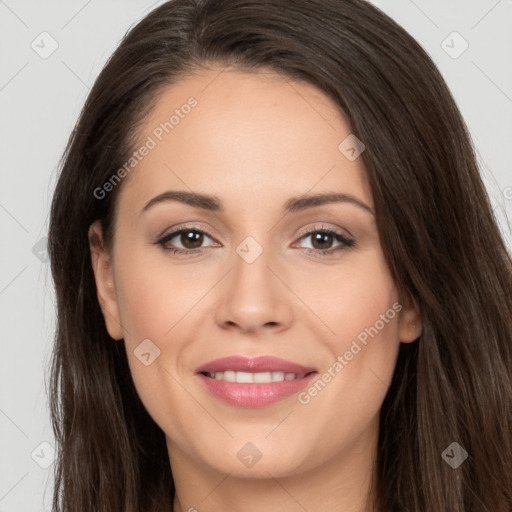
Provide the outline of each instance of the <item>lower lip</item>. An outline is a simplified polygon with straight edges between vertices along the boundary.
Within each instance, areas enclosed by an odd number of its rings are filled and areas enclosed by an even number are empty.
[[[258,408],[273,404],[303,390],[315,376],[315,372],[302,378],[298,379],[267,383],[240,383],[214,379],[201,374],[197,374],[210,392],[227,403],[235,406],[249,408]]]

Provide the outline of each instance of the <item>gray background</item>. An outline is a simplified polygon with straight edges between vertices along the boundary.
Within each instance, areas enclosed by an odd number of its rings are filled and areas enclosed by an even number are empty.
[[[0,139],[2,143],[0,206],[0,225],[2,234],[0,276],[1,351],[0,362],[0,512],[26,512],[51,510],[53,437],[50,425],[45,385],[55,322],[54,297],[45,248],[49,211],[59,158],[94,79],[127,30],[162,1],[141,0],[119,1],[80,0],[40,1],[0,0]],[[437,64],[453,93],[469,128],[478,152],[481,170],[508,245],[512,247],[509,219],[512,208],[512,173],[510,169],[512,134],[512,0],[374,0],[376,4],[402,25],[422,44]],[[52,44],[59,47],[45,59],[40,54],[52,50]]]

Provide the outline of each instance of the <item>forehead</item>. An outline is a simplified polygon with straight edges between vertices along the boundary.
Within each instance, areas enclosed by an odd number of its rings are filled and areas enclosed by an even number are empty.
[[[336,191],[354,194],[371,204],[371,195],[366,180],[366,172],[361,158],[351,161],[340,148],[340,143],[352,135],[350,127],[337,105],[321,91],[310,84],[299,82],[269,71],[247,72],[222,67],[197,71],[161,91],[155,99],[154,107],[139,129],[137,149],[148,148],[129,172],[119,199],[132,207],[142,207],[142,202],[167,189],[179,189],[214,194],[239,207],[250,204],[254,208],[268,207],[268,201],[284,202],[287,197],[313,192]]]

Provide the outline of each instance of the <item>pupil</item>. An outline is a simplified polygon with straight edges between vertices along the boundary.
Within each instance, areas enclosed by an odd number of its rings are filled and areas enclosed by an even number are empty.
[[[322,244],[322,238],[324,239],[323,243],[329,246],[331,241],[332,235],[328,233],[317,233],[313,238],[313,244],[314,248],[325,249],[329,247],[322,247],[324,246],[319,247],[315,247],[315,243],[319,242],[321,246]],[[328,239],[326,243],[325,239]]]
[[[203,239],[203,234],[198,232],[190,231],[182,233],[181,242],[185,247],[193,249],[193,248],[197,248],[201,247]],[[192,247],[191,247],[186,244],[192,244]]]

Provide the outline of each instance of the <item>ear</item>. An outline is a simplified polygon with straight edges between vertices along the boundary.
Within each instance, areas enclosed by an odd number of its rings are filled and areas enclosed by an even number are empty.
[[[123,338],[123,333],[120,321],[119,312],[116,296],[113,274],[112,260],[111,256],[105,248],[103,240],[103,234],[100,220],[97,220],[90,226],[88,234],[92,263],[95,279],[98,299],[105,321],[106,328],[110,336],[114,339],[119,340]]]
[[[409,343],[415,341],[421,334],[423,325],[422,324],[422,320],[419,311],[419,309],[415,303],[411,298],[410,294],[406,292],[402,302],[402,309],[400,314],[399,331],[399,338],[402,343]]]

